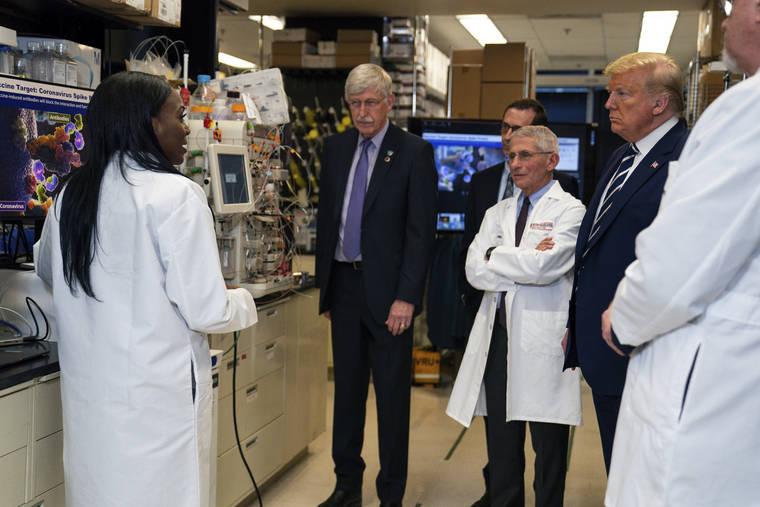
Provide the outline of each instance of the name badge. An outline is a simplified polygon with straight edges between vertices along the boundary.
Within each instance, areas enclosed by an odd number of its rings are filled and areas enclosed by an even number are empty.
[[[530,229],[534,230],[547,231],[552,231],[553,229],[553,222],[539,222],[537,223],[531,223],[530,225]]]

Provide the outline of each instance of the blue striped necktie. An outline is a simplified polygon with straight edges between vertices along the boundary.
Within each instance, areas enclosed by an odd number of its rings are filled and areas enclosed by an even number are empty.
[[[620,163],[615,173],[610,181],[605,198],[600,207],[599,212],[592,226],[588,241],[589,243],[594,236],[598,233],[602,219],[611,206],[614,200],[616,195],[623,186],[626,181],[628,175],[633,169],[633,165],[635,157],[639,152],[634,143],[630,143],[622,158]],[[583,255],[585,256],[588,251],[588,248]]]

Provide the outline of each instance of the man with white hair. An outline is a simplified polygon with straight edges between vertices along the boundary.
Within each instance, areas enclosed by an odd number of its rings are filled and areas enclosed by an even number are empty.
[[[545,126],[523,126],[512,134],[507,155],[512,178],[519,192],[488,209],[479,230],[468,250],[466,265],[467,280],[475,288],[484,291],[447,409],[447,414],[467,427],[475,413],[487,413],[490,506],[524,507],[525,431],[528,420],[536,457],[534,486],[537,507],[563,506],[569,426],[581,424],[580,379],[578,370],[562,371],[563,355],[561,344],[567,317],[567,304],[572,284],[573,255],[576,239],[585,208],[551,177],[559,161],[557,137]]]
[[[369,376],[371,371],[377,402],[380,471],[376,480],[377,493],[383,507],[401,505],[407,476],[413,319],[420,309],[435,233],[437,178],[431,144],[392,125],[387,116],[394,103],[391,78],[382,68],[372,64],[361,64],[350,72],[345,85],[345,98],[349,105],[355,128],[327,138],[324,144],[317,230],[316,276],[320,292],[319,312],[331,319],[335,389],[332,452],[337,480],[334,491],[320,507],[361,506],[362,477],[365,464],[361,457]]]
[[[658,215],[636,240],[636,261],[628,267],[608,311],[602,316],[603,337],[615,351],[623,345],[636,347],[630,357],[605,501],[608,506],[756,506],[760,498],[760,483],[756,478],[760,457],[760,367],[760,195],[760,159],[756,153],[760,130],[760,0],[735,0],[729,17],[723,22],[726,62],[731,69],[752,76],[723,93],[699,118],[677,162],[672,161]]]

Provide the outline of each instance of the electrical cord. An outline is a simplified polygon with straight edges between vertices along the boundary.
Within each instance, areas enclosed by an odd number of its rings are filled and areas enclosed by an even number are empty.
[[[236,381],[237,359],[237,345],[240,332],[239,330],[234,333],[233,354],[233,364],[232,387],[232,400],[233,420],[234,432],[238,450],[241,458],[254,487],[260,507],[263,507],[263,504],[258,486],[256,482],[250,467],[244,455],[239,435],[238,429],[236,407]]]
[[[25,300],[35,326],[34,334],[31,334],[31,325],[30,327],[30,335],[24,335],[18,327],[4,320],[0,320],[0,324],[4,325],[16,331],[17,337],[11,342],[7,341],[2,344],[13,344],[22,342],[26,343],[31,342],[37,342],[46,341],[48,338],[50,330],[50,325],[45,313],[34,299],[30,297],[26,297]],[[45,335],[40,338],[40,330],[38,321],[32,308],[32,304],[35,306],[44,319],[45,325]],[[29,325],[27,321],[17,312],[7,308],[2,308],[1,311],[9,311],[21,317],[24,322]]]

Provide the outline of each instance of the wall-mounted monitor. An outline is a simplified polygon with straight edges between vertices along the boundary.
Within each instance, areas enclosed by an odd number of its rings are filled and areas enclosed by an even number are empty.
[[[428,141],[433,145],[435,162],[438,173],[438,206],[437,229],[441,231],[464,231],[464,215],[469,184],[473,174],[494,165],[503,164],[505,160],[501,145],[500,122],[496,120],[409,118],[408,131]],[[549,127],[558,135],[560,147],[560,163],[556,169],[568,173],[579,179],[579,186],[583,189],[583,178],[585,170],[590,161],[591,126],[587,124],[550,123]]]
[[[214,207],[215,212],[219,214],[226,214],[247,213],[253,211],[254,205],[252,191],[252,183],[248,152],[247,147],[238,145],[210,144],[207,149],[209,169]]]

